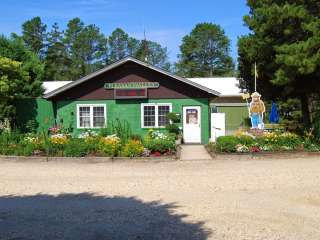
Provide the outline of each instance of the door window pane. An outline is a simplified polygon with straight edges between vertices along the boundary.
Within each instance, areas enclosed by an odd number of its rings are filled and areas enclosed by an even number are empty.
[[[187,109],[186,112],[186,123],[189,124],[198,124],[198,110],[196,109]]]

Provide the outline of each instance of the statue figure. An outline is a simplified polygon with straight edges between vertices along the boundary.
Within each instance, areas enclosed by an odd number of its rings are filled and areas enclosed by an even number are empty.
[[[249,115],[251,119],[252,127],[252,129],[264,129],[264,125],[263,120],[265,111],[265,107],[264,103],[261,99],[261,95],[257,92],[254,92],[251,96],[252,100],[250,104],[249,111]]]

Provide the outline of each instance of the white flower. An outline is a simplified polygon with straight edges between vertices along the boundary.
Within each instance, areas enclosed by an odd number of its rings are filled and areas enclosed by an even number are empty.
[[[236,151],[240,153],[242,153],[249,152],[249,148],[247,146],[240,144],[239,143],[236,147]]]
[[[90,137],[94,137],[98,136],[98,133],[94,131],[90,130],[87,130],[83,132],[78,135],[78,139],[79,138],[85,139]]]

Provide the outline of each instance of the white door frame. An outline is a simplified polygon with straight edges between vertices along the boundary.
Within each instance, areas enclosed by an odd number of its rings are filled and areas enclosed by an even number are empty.
[[[201,144],[202,135],[201,126],[201,106],[183,106],[183,138],[185,143],[188,143]],[[197,122],[196,124],[188,124],[187,121],[186,109],[196,109],[198,114],[196,118]]]

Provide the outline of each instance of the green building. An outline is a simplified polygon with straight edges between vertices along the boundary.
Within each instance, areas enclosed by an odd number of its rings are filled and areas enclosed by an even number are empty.
[[[69,82],[45,82],[43,87],[47,90],[42,98],[26,100],[17,102],[17,115],[18,126],[23,127],[29,119],[36,119],[38,126],[38,131],[47,131],[49,127],[57,125],[70,129],[75,136],[86,130],[91,129],[98,131],[117,120],[129,122],[132,133],[142,135],[146,134],[149,129],[156,129],[162,132],[168,122],[166,118],[167,113],[172,112],[180,114],[181,118],[180,126],[183,132],[183,139],[185,143],[207,143],[212,136],[212,104],[219,99],[219,92],[195,81],[177,76],[158,68],[133,58],[128,57],[75,81]],[[228,127],[228,117],[225,121]],[[224,111],[229,111],[226,107]]]

